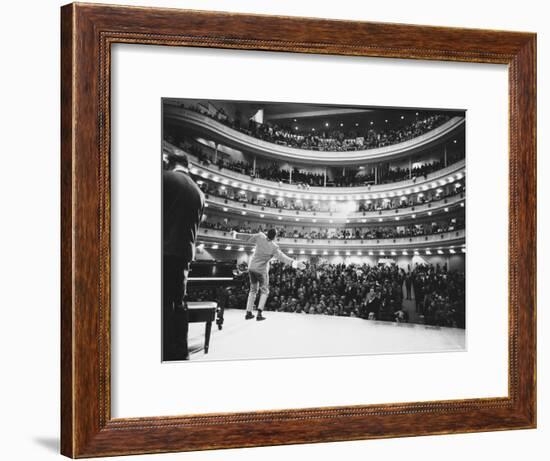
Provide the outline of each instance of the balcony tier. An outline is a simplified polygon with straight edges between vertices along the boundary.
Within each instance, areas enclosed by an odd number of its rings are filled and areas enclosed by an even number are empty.
[[[446,253],[453,249],[459,254],[465,242],[466,233],[464,229],[422,236],[382,239],[318,239],[314,240],[289,238],[280,238],[276,240],[282,250],[292,249],[295,254],[299,254],[300,250],[307,249],[306,254],[311,255],[314,249],[319,256],[326,250],[331,252],[338,251],[342,252],[349,251],[362,251],[365,256],[367,251],[373,251],[378,255],[380,251],[388,252],[394,250],[404,251],[429,250],[436,254],[438,249],[445,249]],[[199,243],[211,244],[217,244],[221,250],[229,246],[232,251],[241,248],[247,251],[251,251],[253,247],[243,240],[233,238],[231,233],[222,231],[200,228],[198,236]]]
[[[270,159],[302,164],[339,166],[358,165],[374,161],[386,161],[416,154],[431,148],[457,135],[464,130],[465,118],[461,117],[454,117],[442,125],[424,134],[404,142],[378,148],[353,151],[324,151],[300,149],[269,142],[253,137],[229,127],[205,115],[167,103],[164,110],[165,119],[189,128],[198,133],[207,133],[209,138],[234,148]]]
[[[175,147],[176,152],[184,153],[188,158],[192,173],[212,181],[249,191],[272,195],[293,198],[327,200],[344,198],[350,200],[385,198],[420,192],[445,185],[465,177],[465,159],[430,174],[425,177],[420,177],[415,180],[408,180],[385,184],[359,187],[311,187],[306,190],[300,186],[254,178],[225,168],[219,168],[214,165],[204,165],[194,156]]]
[[[320,211],[315,212],[280,209],[255,205],[225,199],[220,197],[209,195],[207,199],[208,208],[206,210],[207,215],[209,209],[213,209],[226,215],[249,219],[260,219],[272,221],[283,221],[291,225],[307,223],[311,225],[316,222],[320,224],[335,223],[341,224],[346,223],[352,223],[377,222],[380,218],[386,223],[396,221],[396,217],[400,220],[412,219],[414,215],[421,217],[430,212],[434,213],[445,212],[445,208],[451,209],[465,203],[465,193],[460,193],[440,200],[408,207],[375,211],[332,212]]]

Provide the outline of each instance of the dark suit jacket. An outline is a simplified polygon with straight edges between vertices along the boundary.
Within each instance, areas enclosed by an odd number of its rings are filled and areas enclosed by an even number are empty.
[[[163,171],[163,254],[182,257],[186,262],[191,262],[195,255],[195,242],[204,207],[204,195],[194,181],[186,174],[182,172]]]

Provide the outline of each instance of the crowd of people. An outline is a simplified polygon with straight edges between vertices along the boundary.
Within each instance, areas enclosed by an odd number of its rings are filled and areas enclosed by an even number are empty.
[[[291,169],[282,168],[276,163],[260,166],[254,169],[253,163],[220,158],[215,163],[219,169],[227,169],[251,177],[251,179],[258,178],[280,183],[297,185],[305,188],[314,187],[365,187],[370,185],[391,183],[411,179],[414,183],[419,178],[426,178],[428,174],[441,169],[445,166],[441,160],[427,161],[410,169],[406,167],[390,167],[383,169],[377,174],[371,171],[366,174],[358,168],[348,168],[346,173],[336,173],[331,177],[318,172],[307,171],[295,167]],[[189,152],[198,157],[199,161],[205,165],[213,164],[213,159],[199,147],[195,146]],[[448,165],[455,162],[463,157],[457,156],[448,158]]]
[[[320,240],[370,240],[396,238],[411,237],[444,233],[464,229],[465,225],[464,217],[454,218],[433,222],[396,226],[356,227],[347,227],[331,229],[324,228],[308,230],[288,229],[284,226],[277,230],[278,238],[305,239],[309,241]],[[229,233],[233,231],[252,234],[266,231],[261,225],[253,226],[246,223],[232,221],[226,218],[222,221],[216,221],[206,220],[201,223],[201,228],[221,231]]]
[[[273,262],[269,273],[270,289],[266,305],[267,311],[289,312],[305,315],[327,315],[360,317],[364,319],[403,322],[409,321],[412,311],[405,308],[404,300],[411,300],[410,306],[415,306],[415,318],[429,325],[465,328],[465,278],[463,272],[449,271],[445,265],[416,264],[406,270],[395,265],[342,264],[318,263],[307,262],[304,269],[295,270],[278,262]],[[227,289],[227,308],[244,309],[246,302],[248,277],[243,277],[244,287],[237,289]],[[196,289],[189,294],[193,300],[208,300],[213,294],[206,289]]]
[[[350,151],[379,148],[403,142],[419,136],[438,127],[450,119],[449,115],[441,114],[434,114],[422,118],[418,118],[409,124],[380,130],[371,127],[367,129],[361,129],[357,127],[347,132],[339,129],[324,130],[320,132],[311,131],[303,131],[294,126],[288,124],[284,126],[268,123],[258,123],[251,118],[246,123],[242,123],[239,117],[232,118],[227,115],[223,108],[213,110],[200,106],[191,105],[186,108],[210,117],[227,126],[251,136],[269,142],[296,148],[323,151]]]
[[[268,197],[259,193],[255,193],[207,182],[198,176],[194,178],[203,192],[208,196],[214,196],[233,201],[263,207],[274,208],[282,210],[312,212],[338,212],[342,207],[341,203],[334,201],[305,200],[276,196]],[[345,205],[347,212],[372,212],[413,207],[444,199],[465,192],[462,183],[457,182],[452,185],[399,197],[372,199],[374,200],[354,200],[353,210],[349,210],[349,204]]]

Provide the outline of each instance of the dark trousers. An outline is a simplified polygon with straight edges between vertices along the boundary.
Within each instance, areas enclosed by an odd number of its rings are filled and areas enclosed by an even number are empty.
[[[189,323],[187,306],[185,301],[187,277],[187,273],[189,266],[189,262],[185,259],[180,257],[163,254],[163,308],[162,329],[163,333],[162,348],[162,360],[166,361],[175,360],[188,360],[188,333]]]

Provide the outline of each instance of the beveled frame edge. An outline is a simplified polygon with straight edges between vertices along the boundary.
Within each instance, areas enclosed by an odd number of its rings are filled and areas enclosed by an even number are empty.
[[[528,428],[536,427],[536,34],[526,33],[224,13],[82,4],[70,4],[61,8],[61,241],[61,453],[71,457],[83,457],[331,441]],[[172,46],[192,46],[239,49],[508,64],[509,68],[510,183],[509,188],[509,393],[508,397],[240,413],[123,419],[112,419],[110,413],[110,52],[112,43],[133,43]]]

